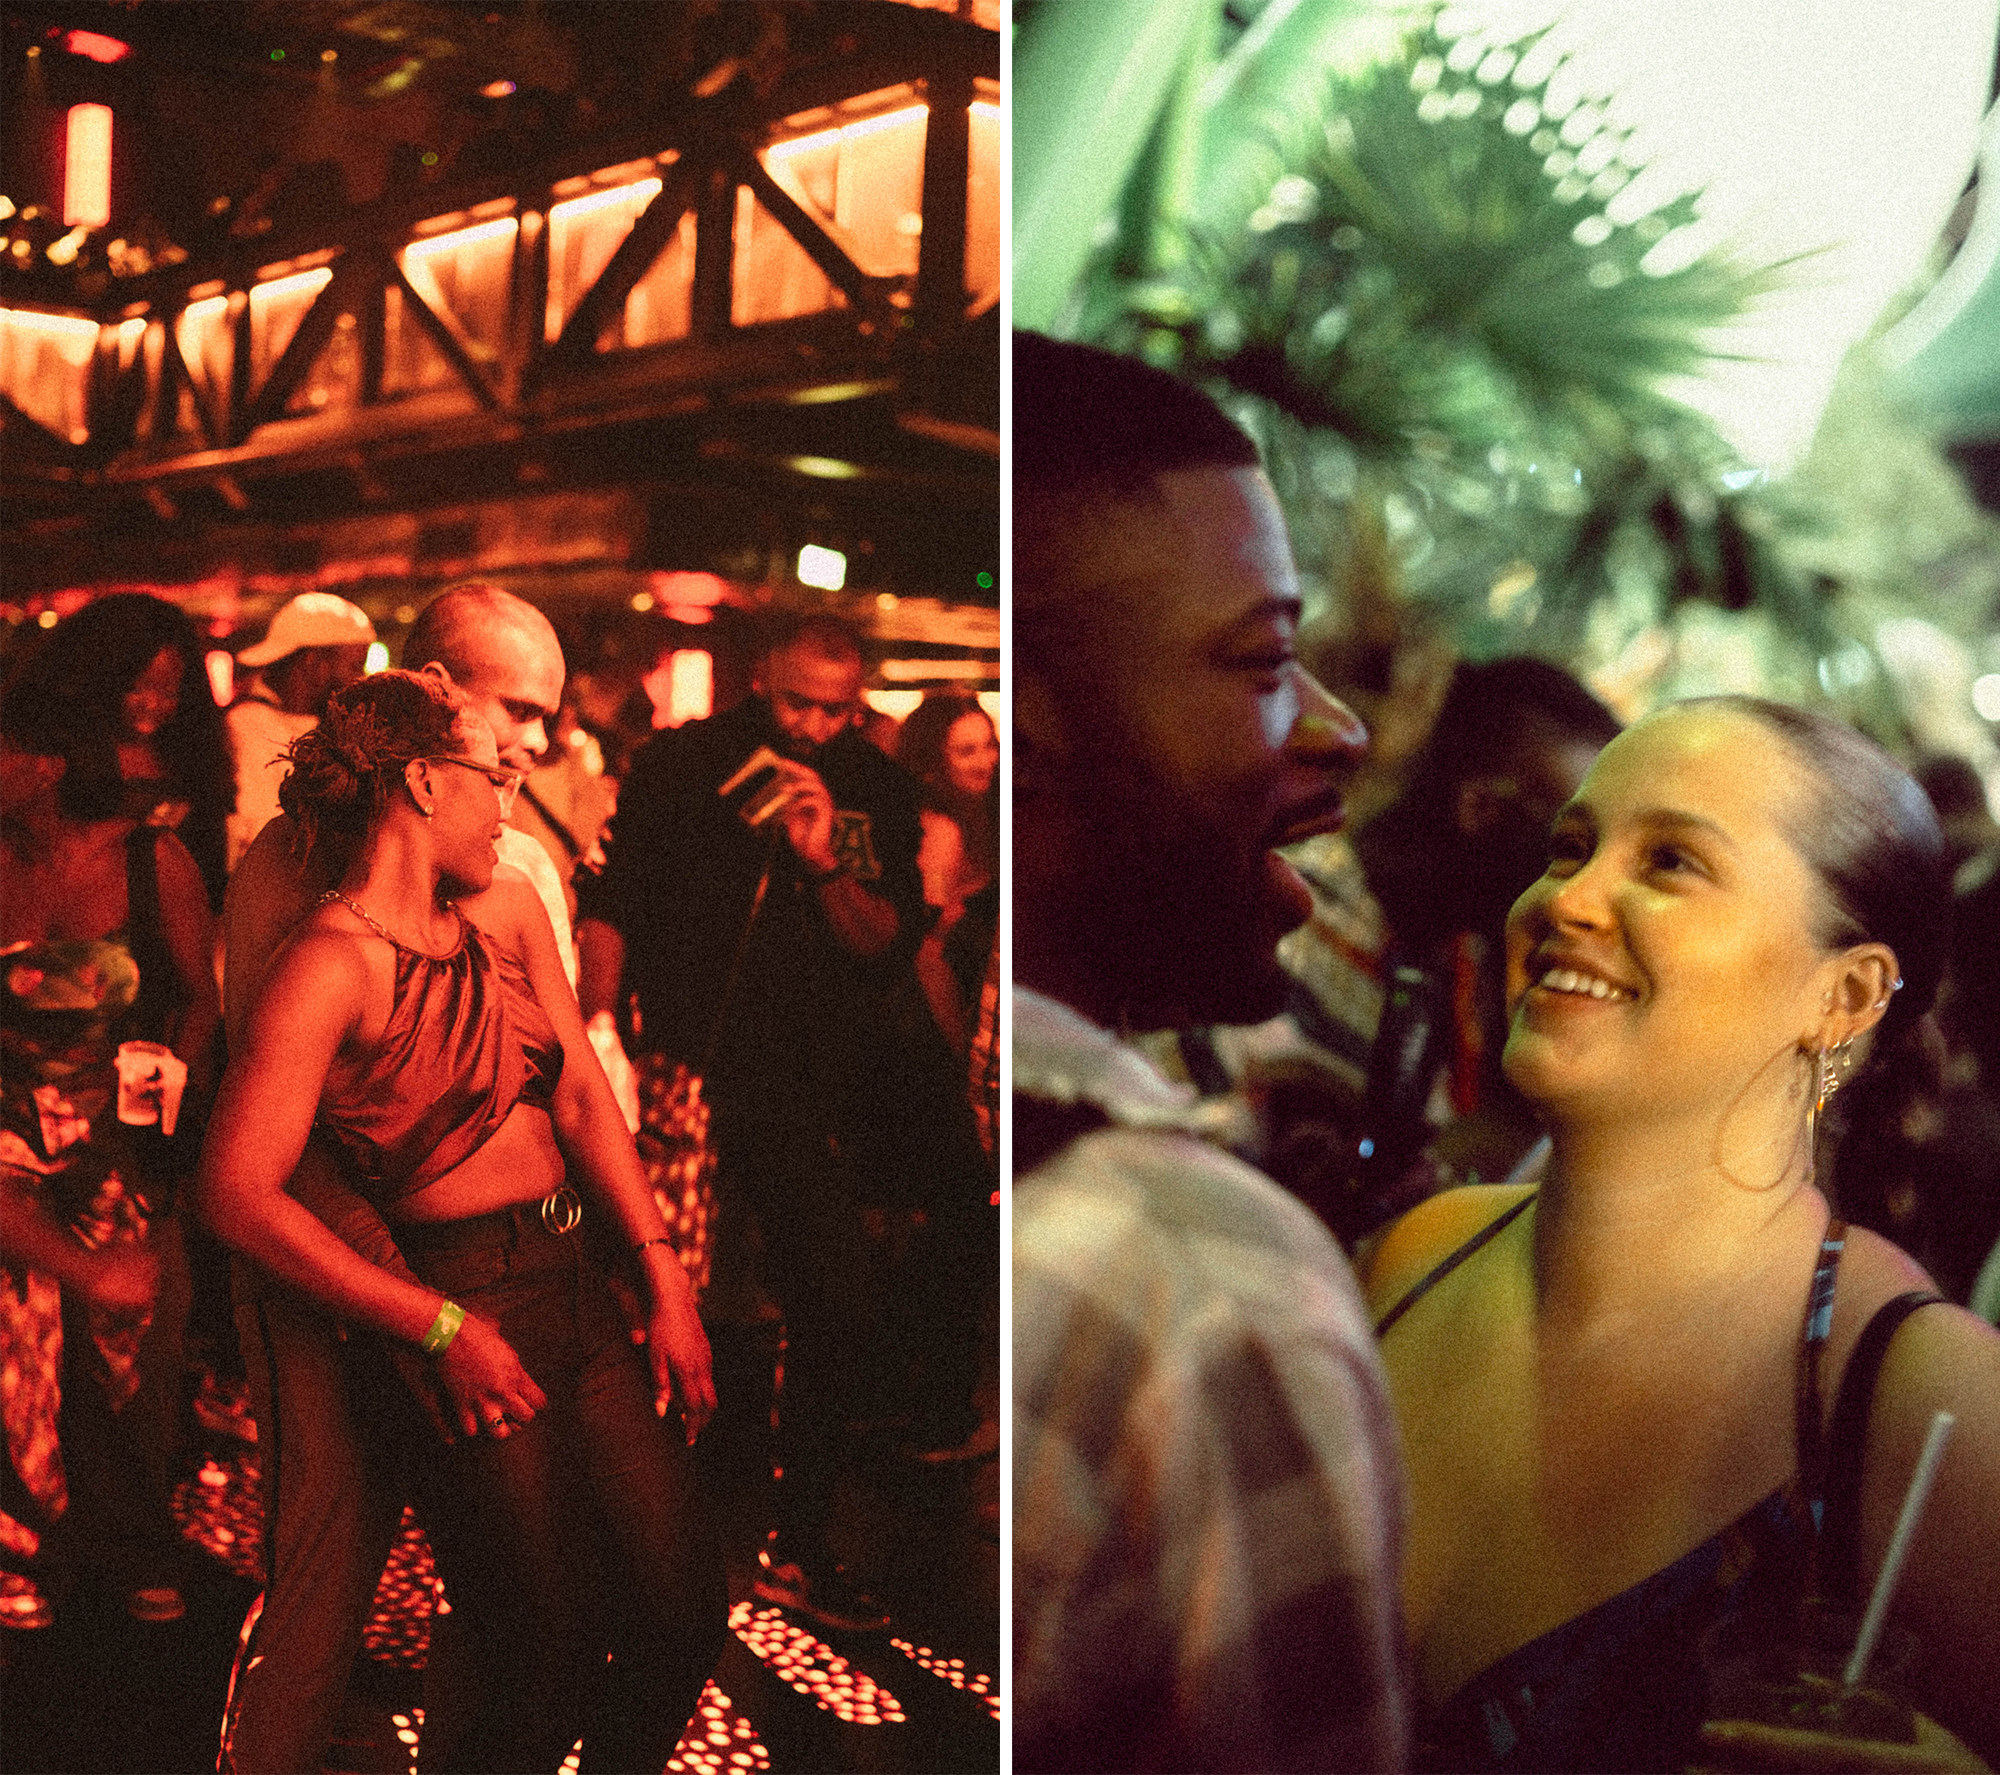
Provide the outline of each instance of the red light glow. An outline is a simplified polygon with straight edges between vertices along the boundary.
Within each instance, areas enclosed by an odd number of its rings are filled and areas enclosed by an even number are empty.
[[[92,103],[73,106],[68,110],[64,199],[64,225],[97,227],[109,222],[113,129],[112,111],[107,106]]]
[[[821,1641],[791,1624],[777,1607],[754,1608],[748,1601],[733,1605],[729,1623],[739,1639],[782,1681],[846,1723],[868,1725],[903,1722],[906,1717],[896,1697]]]
[[[130,53],[130,46],[122,41],[96,32],[84,30],[71,30],[64,37],[64,47],[71,53],[101,63],[113,63],[122,59]]]
[[[991,1677],[982,1673],[968,1671],[962,1658],[949,1658],[927,1646],[920,1647],[904,1639],[892,1637],[890,1643],[919,1666],[959,1690],[976,1695],[984,1701],[991,1716],[997,1720],[1000,1716],[1000,1706]]]

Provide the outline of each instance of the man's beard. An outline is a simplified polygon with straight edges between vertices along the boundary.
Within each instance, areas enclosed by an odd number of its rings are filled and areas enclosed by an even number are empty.
[[[1093,958],[1100,978],[1117,981],[1126,1025],[1130,1030],[1260,1021],[1282,1010],[1289,984],[1275,957],[1275,945],[1293,916],[1275,902],[1263,850],[1246,850],[1242,833],[1223,831],[1166,805],[1157,793],[1097,797],[1070,907],[1075,942]]]

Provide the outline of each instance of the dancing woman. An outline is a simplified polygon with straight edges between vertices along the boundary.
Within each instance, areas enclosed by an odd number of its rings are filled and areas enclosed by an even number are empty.
[[[1508,1077],[1539,1110],[1554,1144],[1541,1184],[1462,1189],[1431,1198],[1394,1225],[1373,1252],[1367,1277],[1413,1486],[1405,1590],[1426,1765],[1454,1769],[1680,1769],[1700,1755],[1702,1632],[1736,1615],[1782,1635],[1808,1593],[1851,1608],[1872,1584],[1934,1411],[1957,1417],[1892,1615],[1920,1637],[1919,1705],[1993,1761],[2000,1739],[2000,1333],[1935,1297],[1921,1268],[1879,1236],[1840,1224],[1814,1182],[1813,1116],[1850,1059],[1910,1038],[1939,984],[1949,898],[1937,823],[1913,781],[1839,722],[1748,698],[1670,705],[1610,742],[1554,825],[1548,871],[1516,902],[1508,922]]]
[[[280,801],[310,842],[337,831],[353,843],[351,867],[271,964],[219,1095],[199,1178],[201,1209],[225,1240],[351,1322],[424,1349],[446,1370],[463,1434],[447,1447],[413,1410],[401,1440],[412,1454],[411,1485],[473,1655],[479,1704],[458,1743],[426,1748],[426,1763],[476,1770],[553,1769],[580,1735],[585,1769],[660,1770],[692,1712],[726,1628],[721,1569],[701,1520],[689,1446],[715,1406],[709,1351],[693,1297],[566,984],[546,916],[531,888],[493,878],[503,805],[519,774],[499,765],[491,731],[434,677],[387,671],[338,694],[320,727],[298,740]],[[382,1211],[420,1282],[402,1280],[358,1255],[284,1191],[309,1137],[328,1142]],[[591,1216],[626,1246],[647,1287],[646,1374],[585,1238]],[[661,1421],[677,1402],[684,1437]]]

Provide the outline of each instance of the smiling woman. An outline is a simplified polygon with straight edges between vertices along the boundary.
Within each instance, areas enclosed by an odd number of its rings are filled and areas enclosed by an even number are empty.
[[[1373,1253],[1367,1280],[1411,1468],[1413,1514],[1405,1593],[1431,1765],[1549,1770],[1678,1768],[1697,1758],[1704,1699],[1696,1642],[1711,1623],[1741,1616],[1775,1639],[1808,1594],[1853,1609],[1876,1569],[1933,1412],[1949,1409],[1960,1421],[1897,1594],[1896,1617],[1920,1637],[1919,1703],[1992,1759],[2000,1735],[2000,1632],[1990,1602],[2000,1578],[2000,1335],[1935,1296],[1923,1271],[1889,1243],[1833,1219],[1815,1181],[1814,1116],[1854,1053],[1903,1038],[1938,987],[1949,896],[1937,823],[1913,783],[1877,749],[1830,719],[1733,697],[1670,706],[1611,741],[1555,824],[1548,871],[1517,900],[1508,925],[1509,1077],[1543,1114],[1553,1145],[1541,1186],[1459,1190],[1431,1199],[1394,1226]]]
[[[269,964],[240,1028],[202,1159],[199,1207],[223,1239],[349,1323],[422,1350],[446,1405],[433,1424],[386,1372],[374,1382],[478,1667],[481,1704],[460,1748],[466,1768],[553,1766],[582,1734],[590,1757],[619,1768],[662,1765],[694,1707],[726,1619],[720,1576],[695,1504],[690,1446],[715,1404],[708,1349],[689,1286],[581,1020],[535,890],[517,878],[495,879],[496,842],[519,771],[500,764],[493,729],[440,674],[387,671],[335,694],[319,727],[297,740],[279,800],[310,846],[330,838],[349,866]],[[349,1247],[287,1190],[310,1136],[318,1136],[391,1228],[404,1268],[392,1272]],[[578,1225],[589,1211],[623,1238],[648,1297],[643,1364]],[[603,1681],[613,1652],[624,1674]],[[661,1422],[678,1405],[680,1434]]]

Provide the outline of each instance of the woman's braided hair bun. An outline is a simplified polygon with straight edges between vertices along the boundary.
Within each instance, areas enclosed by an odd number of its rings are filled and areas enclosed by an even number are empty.
[[[438,679],[425,674],[390,669],[363,679],[333,696],[319,724],[299,737],[287,751],[291,768],[279,789],[280,806],[303,830],[310,845],[323,830],[357,838],[380,815],[412,760],[453,750],[463,698]]]

